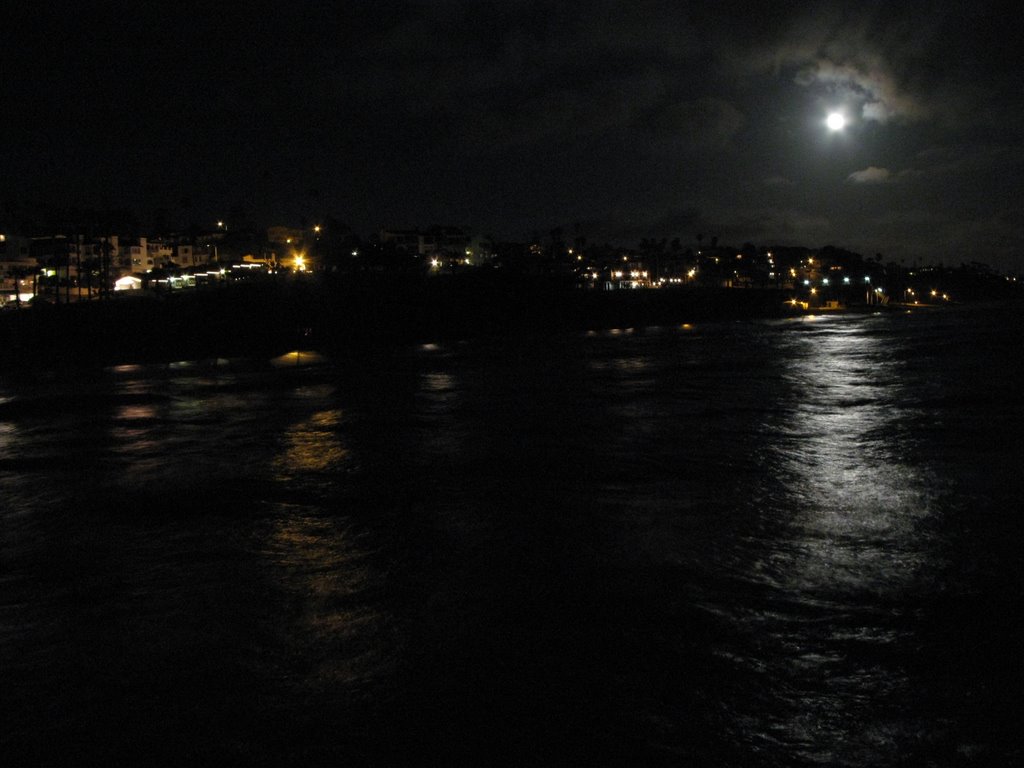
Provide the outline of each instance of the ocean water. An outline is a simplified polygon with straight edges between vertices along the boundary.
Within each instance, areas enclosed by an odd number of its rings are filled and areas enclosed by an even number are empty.
[[[161,365],[0,373],[0,747],[4,764],[177,763],[308,765],[1012,765],[1024,763],[1020,724],[1024,588],[1022,325],[1011,309],[963,308],[948,311],[829,316],[450,342],[326,359],[308,351],[276,360],[204,360]]]

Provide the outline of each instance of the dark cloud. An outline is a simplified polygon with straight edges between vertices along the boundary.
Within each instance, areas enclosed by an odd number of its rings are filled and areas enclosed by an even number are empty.
[[[738,210],[726,210],[719,213],[718,217],[723,235],[735,244],[744,240],[765,244],[803,245],[810,244],[819,245],[828,242],[834,232],[833,225],[829,218],[816,212],[793,208],[766,206],[761,208],[750,208]]]
[[[647,124],[658,138],[678,143],[691,151],[719,150],[725,148],[744,125],[746,117],[734,106],[723,98],[703,97],[698,99],[659,105],[651,109],[647,117]]]

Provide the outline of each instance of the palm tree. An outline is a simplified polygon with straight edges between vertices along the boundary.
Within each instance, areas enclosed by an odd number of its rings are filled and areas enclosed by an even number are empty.
[[[110,294],[110,268],[111,254],[113,247],[109,240],[108,236],[104,234],[101,246],[100,267],[101,284],[100,285],[100,299],[109,298]]]
[[[92,300],[93,294],[93,277],[96,272],[100,270],[101,264],[101,259],[95,256],[82,260],[79,269],[79,279],[81,280],[81,276],[84,270],[87,292],[87,296]],[[81,281],[79,284],[81,288]],[[79,298],[81,298],[80,291]]]
[[[21,281],[30,275],[35,275],[36,270],[25,266],[13,266],[8,269],[8,274],[14,278],[15,284],[15,301],[17,309],[21,309]],[[35,281],[33,281],[33,299],[35,296]]]

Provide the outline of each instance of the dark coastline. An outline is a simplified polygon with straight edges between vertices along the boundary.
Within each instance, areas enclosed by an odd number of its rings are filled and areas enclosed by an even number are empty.
[[[269,357],[299,348],[334,354],[348,354],[374,348],[486,336],[525,335],[659,325],[701,321],[780,317],[788,314],[784,292],[771,289],[736,290],[708,288],[664,289],[657,291],[587,291],[541,279],[454,278],[400,279],[372,275],[341,279],[328,276],[258,280],[164,295],[118,295],[110,300],[68,305],[46,305],[5,312],[0,318],[0,355],[5,369],[66,363],[104,365],[236,357]]]

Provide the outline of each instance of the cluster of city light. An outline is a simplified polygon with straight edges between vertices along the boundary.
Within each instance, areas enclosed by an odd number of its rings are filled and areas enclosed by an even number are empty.
[[[158,279],[154,281],[157,284],[165,284],[173,289],[190,288],[196,287],[196,275],[176,275]]]
[[[821,279],[821,285],[826,286],[831,284],[831,279],[826,277]],[[851,285],[851,278],[848,276],[844,276],[841,281],[845,285]],[[803,278],[803,285],[810,286],[812,282],[810,278]],[[871,279],[870,276],[864,276],[864,283],[870,283]],[[796,272],[792,268],[790,271],[792,277],[796,277]]]
[[[940,292],[936,289],[931,289],[929,294],[932,299],[938,299],[940,298],[945,301],[949,301],[949,294]],[[918,305],[919,301],[915,290],[911,288],[907,288],[906,290],[908,301],[913,297],[913,303]]]
[[[223,269],[173,275],[151,280],[154,285],[166,285],[172,289],[195,288],[200,278],[209,279],[221,279],[226,275],[227,269]],[[114,282],[114,291],[119,292],[141,289],[143,282],[141,278],[135,275],[125,275]],[[233,265],[232,269],[238,268],[247,269],[257,268],[261,265],[251,264]]]

